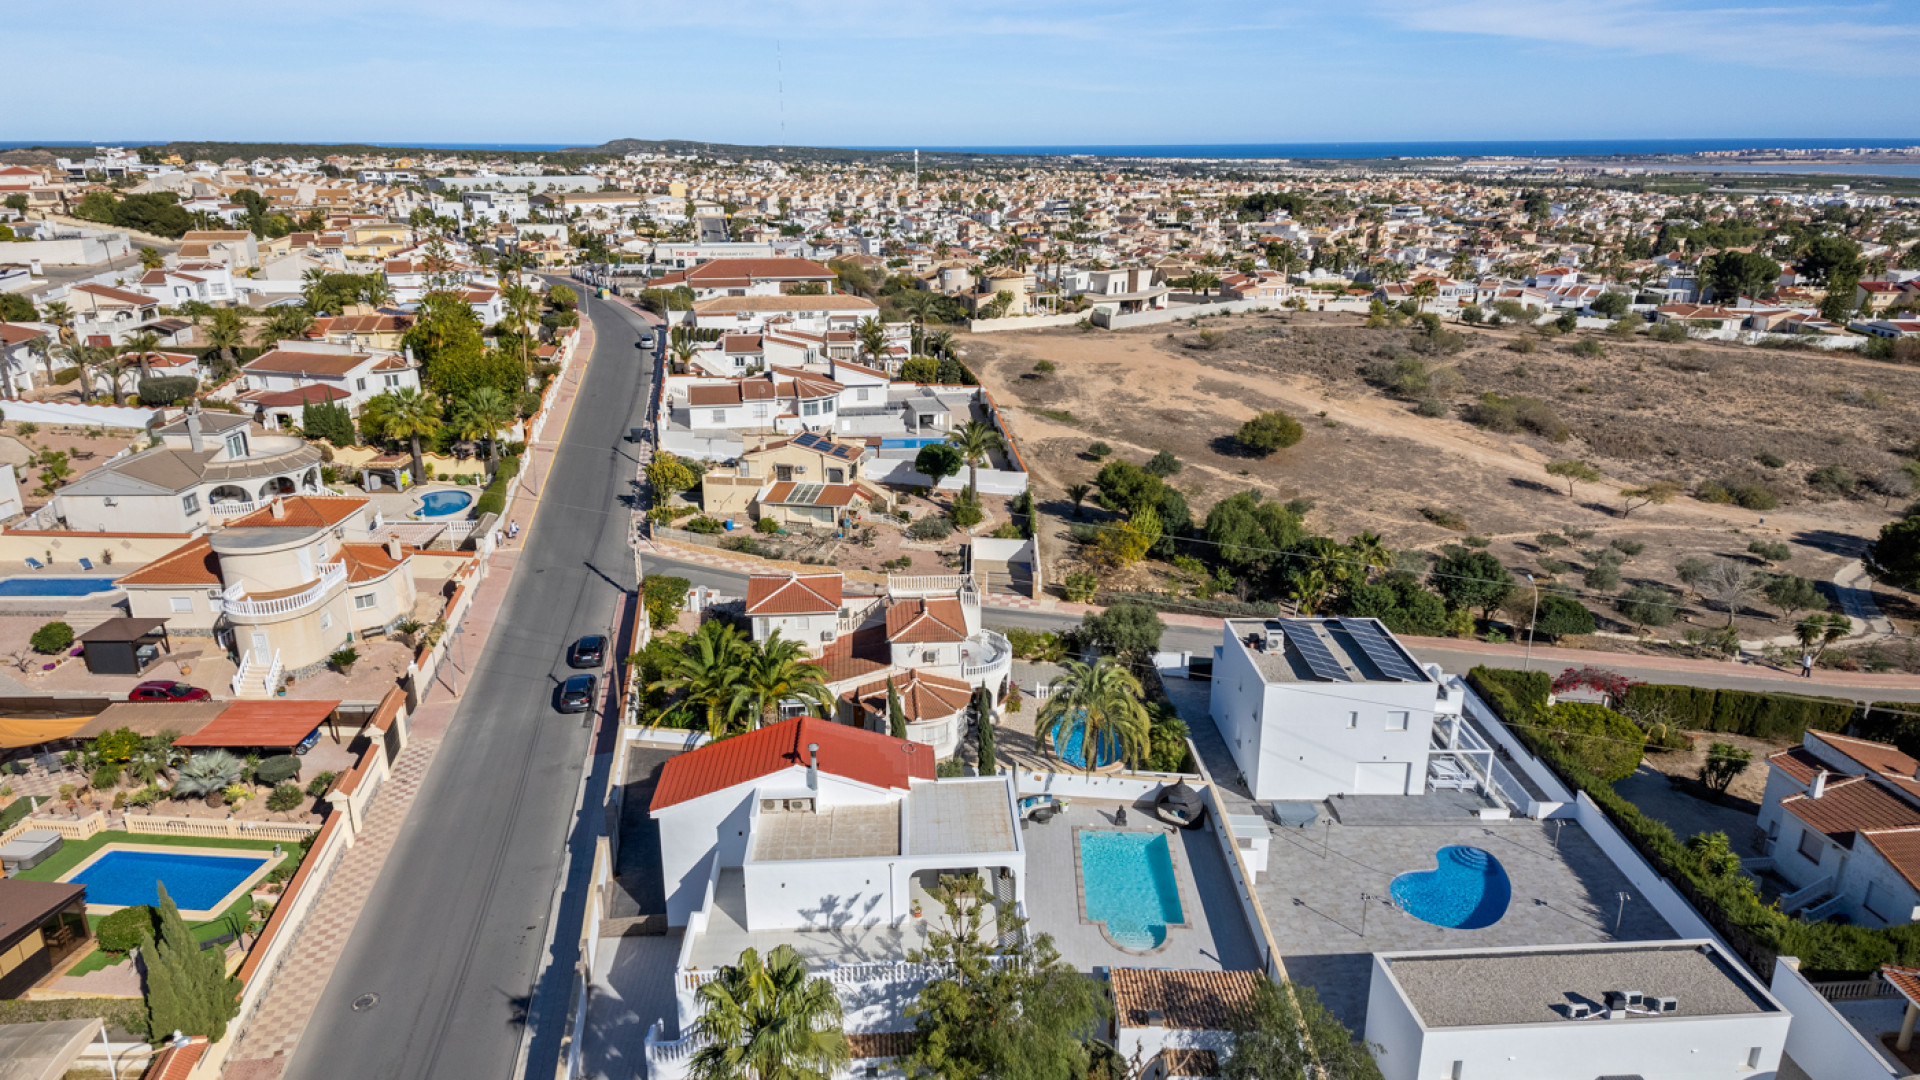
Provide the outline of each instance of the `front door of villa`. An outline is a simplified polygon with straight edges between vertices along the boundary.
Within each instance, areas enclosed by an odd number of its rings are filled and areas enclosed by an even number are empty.
[[[268,665],[271,661],[271,651],[269,639],[266,633],[255,631],[252,636],[253,663],[260,665]]]

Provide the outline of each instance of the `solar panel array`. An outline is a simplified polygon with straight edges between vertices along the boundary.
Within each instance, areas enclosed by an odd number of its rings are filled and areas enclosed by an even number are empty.
[[[795,446],[807,449],[818,449],[822,448],[831,449],[831,441],[816,433],[810,432],[803,432],[795,437],[792,441]]]
[[[800,483],[795,485],[787,500],[788,504],[812,505],[817,502],[823,490],[825,485],[817,483]]]
[[[1316,676],[1329,681],[1350,682],[1351,678],[1335,657],[1331,649],[1310,627],[1282,627],[1286,638],[1293,645]]]
[[[1424,681],[1425,675],[1410,662],[1381,629],[1373,623],[1357,620],[1341,624],[1365,653],[1386,677],[1400,681],[1417,682]]]

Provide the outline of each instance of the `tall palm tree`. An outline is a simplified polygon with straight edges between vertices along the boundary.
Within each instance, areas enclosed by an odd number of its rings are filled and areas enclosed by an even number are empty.
[[[500,441],[499,432],[513,423],[517,416],[514,404],[498,387],[482,386],[475,389],[457,403],[453,416],[456,433],[466,439],[487,439],[489,472],[493,473],[498,467]]]
[[[159,269],[164,265],[164,257],[154,248],[147,246],[142,246],[138,251],[138,260],[143,269],[149,271]]]
[[[272,342],[304,339],[314,326],[315,320],[310,308],[300,305],[289,305],[274,309],[261,334],[264,341]]]
[[[369,428],[387,438],[409,440],[412,460],[412,473],[415,483],[422,483],[426,476],[420,438],[435,434],[440,428],[440,403],[432,394],[412,388],[401,388],[388,391],[367,401],[362,412],[362,428]]]
[[[54,378],[53,357],[54,347],[52,341],[45,335],[41,335],[28,342],[28,348],[37,355],[45,369],[48,388],[52,387]],[[7,392],[12,396],[12,388],[10,383]]]
[[[61,342],[66,343],[70,342],[73,324],[73,313],[69,304],[63,301],[52,301],[41,306],[42,313],[46,321],[55,325]]]
[[[950,431],[946,441],[959,453],[969,469],[969,490],[978,498],[977,475],[978,464],[993,450],[1003,448],[1005,443],[998,431],[982,421],[969,420],[964,426]]]
[[[1364,581],[1376,569],[1384,569],[1393,566],[1393,556],[1380,535],[1371,531],[1363,531],[1349,539],[1347,546],[1355,563],[1358,577]]]
[[[316,266],[306,270],[302,276],[303,285],[301,290],[304,302],[309,310],[317,311],[321,309],[321,303],[328,273],[325,268]]]
[[[771,950],[763,960],[752,947],[743,951],[734,965],[725,966],[696,992],[702,1010],[692,1029],[701,1046],[690,1062],[695,1080],[828,1080],[851,1060],[847,1039],[841,1028],[842,1012],[837,993],[829,981],[809,975],[803,960],[793,946],[782,944]]]
[[[215,311],[204,334],[205,340],[209,347],[218,351],[227,365],[231,366],[234,361],[234,350],[244,345],[246,338],[245,324],[237,310],[230,308],[220,308]]]
[[[383,275],[369,275],[369,279],[363,289],[363,296],[366,303],[377,308],[394,303],[396,299],[393,289]]]
[[[803,699],[818,705],[824,714],[832,707],[833,696],[823,681],[822,669],[807,657],[798,642],[782,639],[777,630],[765,642],[750,650],[728,710],[730,715],[741,714],[747,716],[750,730],[777,722],[781,702],[794,699]]]
[[[1418,309],[1423,310],[1426,302],[1437,297],[1438,291],[1438,284],[1432,278],[1423,278],[1412,286],[1410,293],[1415,300]]]
[[[511,284],[502,289],[506,320],[520,340],[520,349],[524,373],[531,374],[528,340],[532,332],[531,327],[537,323],[540,305],[540,298],[531,288],[520,284]]]
[[[856,334],[861,350],[877,368],[882,364],[881,357],[886,347],[886,335],[884,325],[875,317],[870,316],[861,320],[857,327]]]
[[[1088,773],[1099,764],[1098,747],[1114,746],[1128,759],[1139,760],[1147,753],[1150,724],[1140,681],[1112,656],[1101,656],[1092,664],[1068,660],[1065,673],[1053,680],[1048,699],[1036,718],[1036,737],[1052,752],[1075,727],[1080,727],[1082,754]]]
[[[132,366],[122,358],[120,354],[111,348],[100,348],[96,354],[95,369],[107,379],[107,384],[115,406],[124,405],[125,395],[124,379]]]
[[[157,353],[159,338],[155,332],[142,330],[127,336],[124,347],[123,355],[130,356],[140,369],[140,378],[144,380],[150,377],[151,363]]]
[[[649,693],[659,690],[678,695],[680,699],[659,715],[661,719],[678,718],[688,723],[701,719],[711,737],[720,738],[727,734],[730,709],[745,673],[749,658],[749,644],[731,624],[715,620],[704,623],[691,637],[685,650],[675,657],[660,679],[647,687]]]
[[[929,355],[945,358],[950,354],[954,337],[953,332],[946,330],[942,330],[934,333],[926,339],[925,346]]]
[[[91,401],[93,389],[89,375],[89,370],[95,362],[96,349],[91,346],[68,342],[57,347],[60,358],[79,370],[78,387],[82,402]]]

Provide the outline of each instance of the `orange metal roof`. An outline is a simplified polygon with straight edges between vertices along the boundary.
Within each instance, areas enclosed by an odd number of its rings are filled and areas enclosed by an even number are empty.
[[[175,745],[189,747],[250,747],[273,748],[293,747],[321,725],[341,705],[339,700],[233,701],[220,716],[192,735],[177,739]]]
[[[814,717],[803,716],[713,743],[670,759],[663,767],[650,808],[654,812],[793,767],[807,765],[807,745],[818,744],[818,767],[827,773],[877,787],[906,788],[912,778],[934,779],[936,762],[930,747]]]

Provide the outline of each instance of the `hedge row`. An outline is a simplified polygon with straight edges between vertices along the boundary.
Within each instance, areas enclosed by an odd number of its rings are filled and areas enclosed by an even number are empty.
[[[1920,718],[1912,714],[1920,713],[1920,707],[1911,702],[1872,702],[1856,715],[1850,733],[1857,737],[1891,744],[1910,757],[1920,758]]]
[[[1671,725],[1687,729],[1730,733],[1765,739],[1798,740],[1806,729],[1843,731],[1854,718],[1857,706],[1851,701],[1723,689],[1719,690],[1676,685],[1638,684],[1629,689],[1624,703],[1629,710],[1643,716],[1654,710],[1664,710]]]
[[[73,998],[46,1000],[0,1000],[0,1025],[7,1025],[94,1018],[99,1017],[105,1020],[109,1028],[125,1031],[144,1041],[149,1037],[149,1017],[145,1001],[140,998],[102,998]]]
[[[504,512],[508,489],[521,467],[521,458],[517,455],[502,457],[493,480],[477,501],[475,507],[476,517],[489,513],[499,514]]]
[[[1815,980],[1868,978],[1882,963],[1920,964],[1920,922],[1882,930],[1829,923],[1809,923],[1789,917],[1760,899],[1751,879],[1739,874],[1713,874],[1665,824],[1649,817],[1546,740],[1535,737],[1530,713],[1545,702],[1548,683],[1543,674],[1475,667],[1467,681],[1512,731],[1572,789],[1584,791],[1663,876],[1671,882],[1763,978],[1770,976],[1777,955],[1794,955],[1803,961],[1803,973]]]

